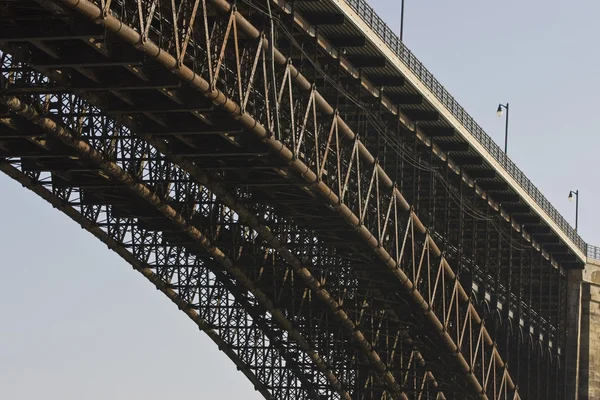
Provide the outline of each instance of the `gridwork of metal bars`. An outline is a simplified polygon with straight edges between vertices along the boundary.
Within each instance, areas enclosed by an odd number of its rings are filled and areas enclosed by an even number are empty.
[[[287,257],[308,259],[319,273],[318,282],[335,281],[326,287],[332,297],[318,296],[319,285],[310,284],[315,278],[261,242],[256,232],[241,223],[240,216],[197,181],[207,181],[206,177],[198,179],[170,162],[146,141],[131,134],[130,130],[99,114],[98,110],[75,96],[63,94],[29,98],[31,106],[14,97],[3,97],[2,101],[11,111],[42,129],[44,134],[28,140],[53,148],[63,146],[73,164],[54,169],[50,177],[22,159],[0,165],[3,171],[60,209],[118,253],[151,281],[193,319],[246,374],[266,398],[353,398],[351,391],[367,398],[385,397],[370,372],[358,382],[358,355],[347,348],[361,336],[374,342],[386,340],[386,362],[399,373],[398,395],[403,397],[405,390],[417,388],[422,399],[442,396],[431,373],[421,365],[423,359],[413,347],[403,351],[407,335],[399,326],[398,316],[390,319],[382,309],[374,309],[373,298],[377,290],[361,280],[335,253],[312,234],[279,220],[268,206],[253,208],[274,231],[270,234],[285,241],[285,247],[298,249],[298,254],[289,253]],[[351,317],[345,320],[351,329],[335,328],[330,332],[329,315],[315,309],[313,297],[323,297],[342,314],[347,310]],[[18,66],[6,68],[9,81],[46,81],[40,75]],[[84,183],[79,188],[74,184],[76,172]],[[287,305],[285,312],[275,308],[274,303]],[[270,289],[268,294],[258,288],[264,285]],[[232,197],[217,189],[222,197]]]
[[[86,1],[60,1],[129,43],[227,111],[279,161],[283,175],[291,175],[302,193],[319,199],[330,228],[349,229],[361,250],[356,255],[341,251],[312,219],[287,216],[280,206],[257,202],[254,191],[227,185],[226,173],[209,174],[185,156],[173,154],[169,140],[136,131],[134,121],[115,121],[80,97],[69,94],[2,96],[2,102],[14,116],[16,128],[24,120],[42,130],[37,136],[25,136],[30,143],[49,153],[70,155],[65,165],[43,167],[15,154],[0,168],[53,204],[118,252],[186,312],[226,352],[266,398],[457,398],[486,396],[490,398],[561,398],[565,310],[565,277],[522,238],[498,222],[464,212],[469,207],[483,207],[458,182],[460,207],[451,206],[454,189],[443,188],[454,178],[439,179],[433,167],[397,159],[404,150],[369,133],[369,122],[352,120],[330,105],[294,66],[279,56],[275,71],[269,70],[266,38],[228,2]],[[56,83],[5,55],[3,59],[3,85],[45,88]],[[272,88],[267,77],[273,73],[278,83],[277,106],[270,103]],[[423,163],[427,152],[415,144],[413,152]],[[278,109],[282,128],[277,131],[273,116]],[[383,149],[377,158],[370,153],[375,144]]]

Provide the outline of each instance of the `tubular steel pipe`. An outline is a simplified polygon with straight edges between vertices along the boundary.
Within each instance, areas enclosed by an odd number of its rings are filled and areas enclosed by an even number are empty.
[[[198,229],[192,225],[172,207],[165,203],[144,184],[136,183],[134,178],[115,163],[105,159],[103,155],[81,139],[76,138],[63,127],[51,119],[42,117],[32,108],[15,97],[0,97],[0,102],[7,106],[12,111],[24,117],[61,142],[71,148],[82,158],[87,160],[100,168],[113,179],[117,181],[146,201],[151,204],[179,227],[198,243],[248,290],[252,293],[262,307],[268,311],[278,323],[311,359],[317,367],[329,380],[334,389],[345,399],[351,400],[350,395],[343,388],[337,377],[327,366],[325,362],[297,330],[293,328],[293,324],[287,318],[261,290],[256,287],[254,282],[250,279],[217,247]]]
[[[102,24],[109,30],[118,35],[125,41],[136,47],[176,74],[183,80],[195,87],[216,104],[235,116],[246,128],[254,132],[269,147],[282,158],[308,182],[328,200],[349,223],[358,226],[360,221],[345,204],[339,204],[339,199],[323,182],[319,182],[315,174],[302,161],[294,159],[293,154],[282,142],[270,137],[265,127],[248,114],[241,114],[240,106],[219,90],[210,88],[210,84],[187,67],[179,65],[173,57],[148,39],[142,42],[140,34],[111,15],[103,15],[98,7],[87,0],[55,0]],[[423,311],[449,349],[454,354],[475,391],[481,394],[481,398],[487,398],[480,384],[454,342],[438,319],[428,306],[418,291],[414,290],[414,286],[389,254],[377,245],[377,241],[364,225],[359,227],[358,232],[374,251],[390,268]],[[257,38],[258,32],[246,19],[236,12],[236,20],[242,28],[248,27],[248,34],[255,32]],[[316,91],[316,103],[321,107],[323,112],[334,109]],[[307,80],[290,64],[290,72],[296,72],[295,81],[301,87],[306,88]],[[364,146],[360,148],[361,157],[366,161],[375,160]],[[230,11],[230,5],[222,0],[210,0],[225,11]],[[275,51],[275,60],[282,64],[287,61],[279,51]],[[351,130],[343,128],[342,132],[350,139],[353,134]],[[415,224],[423,235],[427,233],[422,224]],[[514,390],[514,383],[509,374],[507,380],[510,388]],[[404,199],[398,190],[394,187],[395,197]],[[448,264],[443,262],[446,272],[452,272]],[[464,289],[460,296],[466,301]],[[417,217],[411,213],[414,222],[418,221]],[[468,307],[478,317],[474,308]],[[498,354],[495,354],[496,359],[501,360]],[[404,200],[400,204],[409,204]],[[393,376],[389,372],[384,376]],[[377,362],[382,362],[377,355]],[[500,360],[500,367],[505,366]],[[483,326],[481,329],[488,335]],[[381,171],[386,178],[385,172]]]

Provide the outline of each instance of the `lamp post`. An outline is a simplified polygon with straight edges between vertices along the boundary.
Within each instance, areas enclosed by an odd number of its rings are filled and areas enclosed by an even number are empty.
[[[506,105],[499,103],[497,110],[497,114],[500,118],[503,114],[503,108],[506,109],[505,131],[505,146],[504,150],[506,155],[507,153],[507,146],[508,132],[509,112],[509,104],[507,101]]]
[[[573,197],[575,197],[576,205],[575,227],[575,231],[579,230],[578,229],[578,205],[579,195],[578,190],[574,191],[570,191],[568,198],[571,202],[573,201]]]
[[[401,12],[400,31],[400,40],[402,43],[403,39],[403,30],[404,12],[404,0],[401,0]]]

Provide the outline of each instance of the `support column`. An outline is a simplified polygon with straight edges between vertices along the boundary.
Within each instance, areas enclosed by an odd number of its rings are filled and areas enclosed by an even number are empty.
[[[566,356],[567,360],[566,370],[567,376],[567,399],[575,400],[600,399],[600,262],[590,261],[583,270],[577,270],[569,271],[568,294],[568,324]]]

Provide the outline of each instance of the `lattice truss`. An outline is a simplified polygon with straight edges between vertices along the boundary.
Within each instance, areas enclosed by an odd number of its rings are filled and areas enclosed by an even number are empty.
[[[356,84],[342,84],[341,71],[319,63],[316,52],[312,61],[301,35],[285,29],[297,57],[285,56],[275,48],[271,67],[264,10],[243,3],[237,8],[224,1],[58,0],[38,13],[51,12],[66,29],[87,28],[85,21],[94,21],[102,28],[80,41],[80,60],[70,65],[60,64],[65,57],[77,57],[67,45],[30,46],[17,41],[5,46],[2,54],[0,168],[80,224],[124,258],[176,304],[219,346],[267,399],[288,399],[561,398],[564,387],[564,360],[566,277],[556,268],[414,134],[414,126],[392,114]],[[301,72],[292,61],[300,55]],[[90,59],[108,60],[93,66]]]

